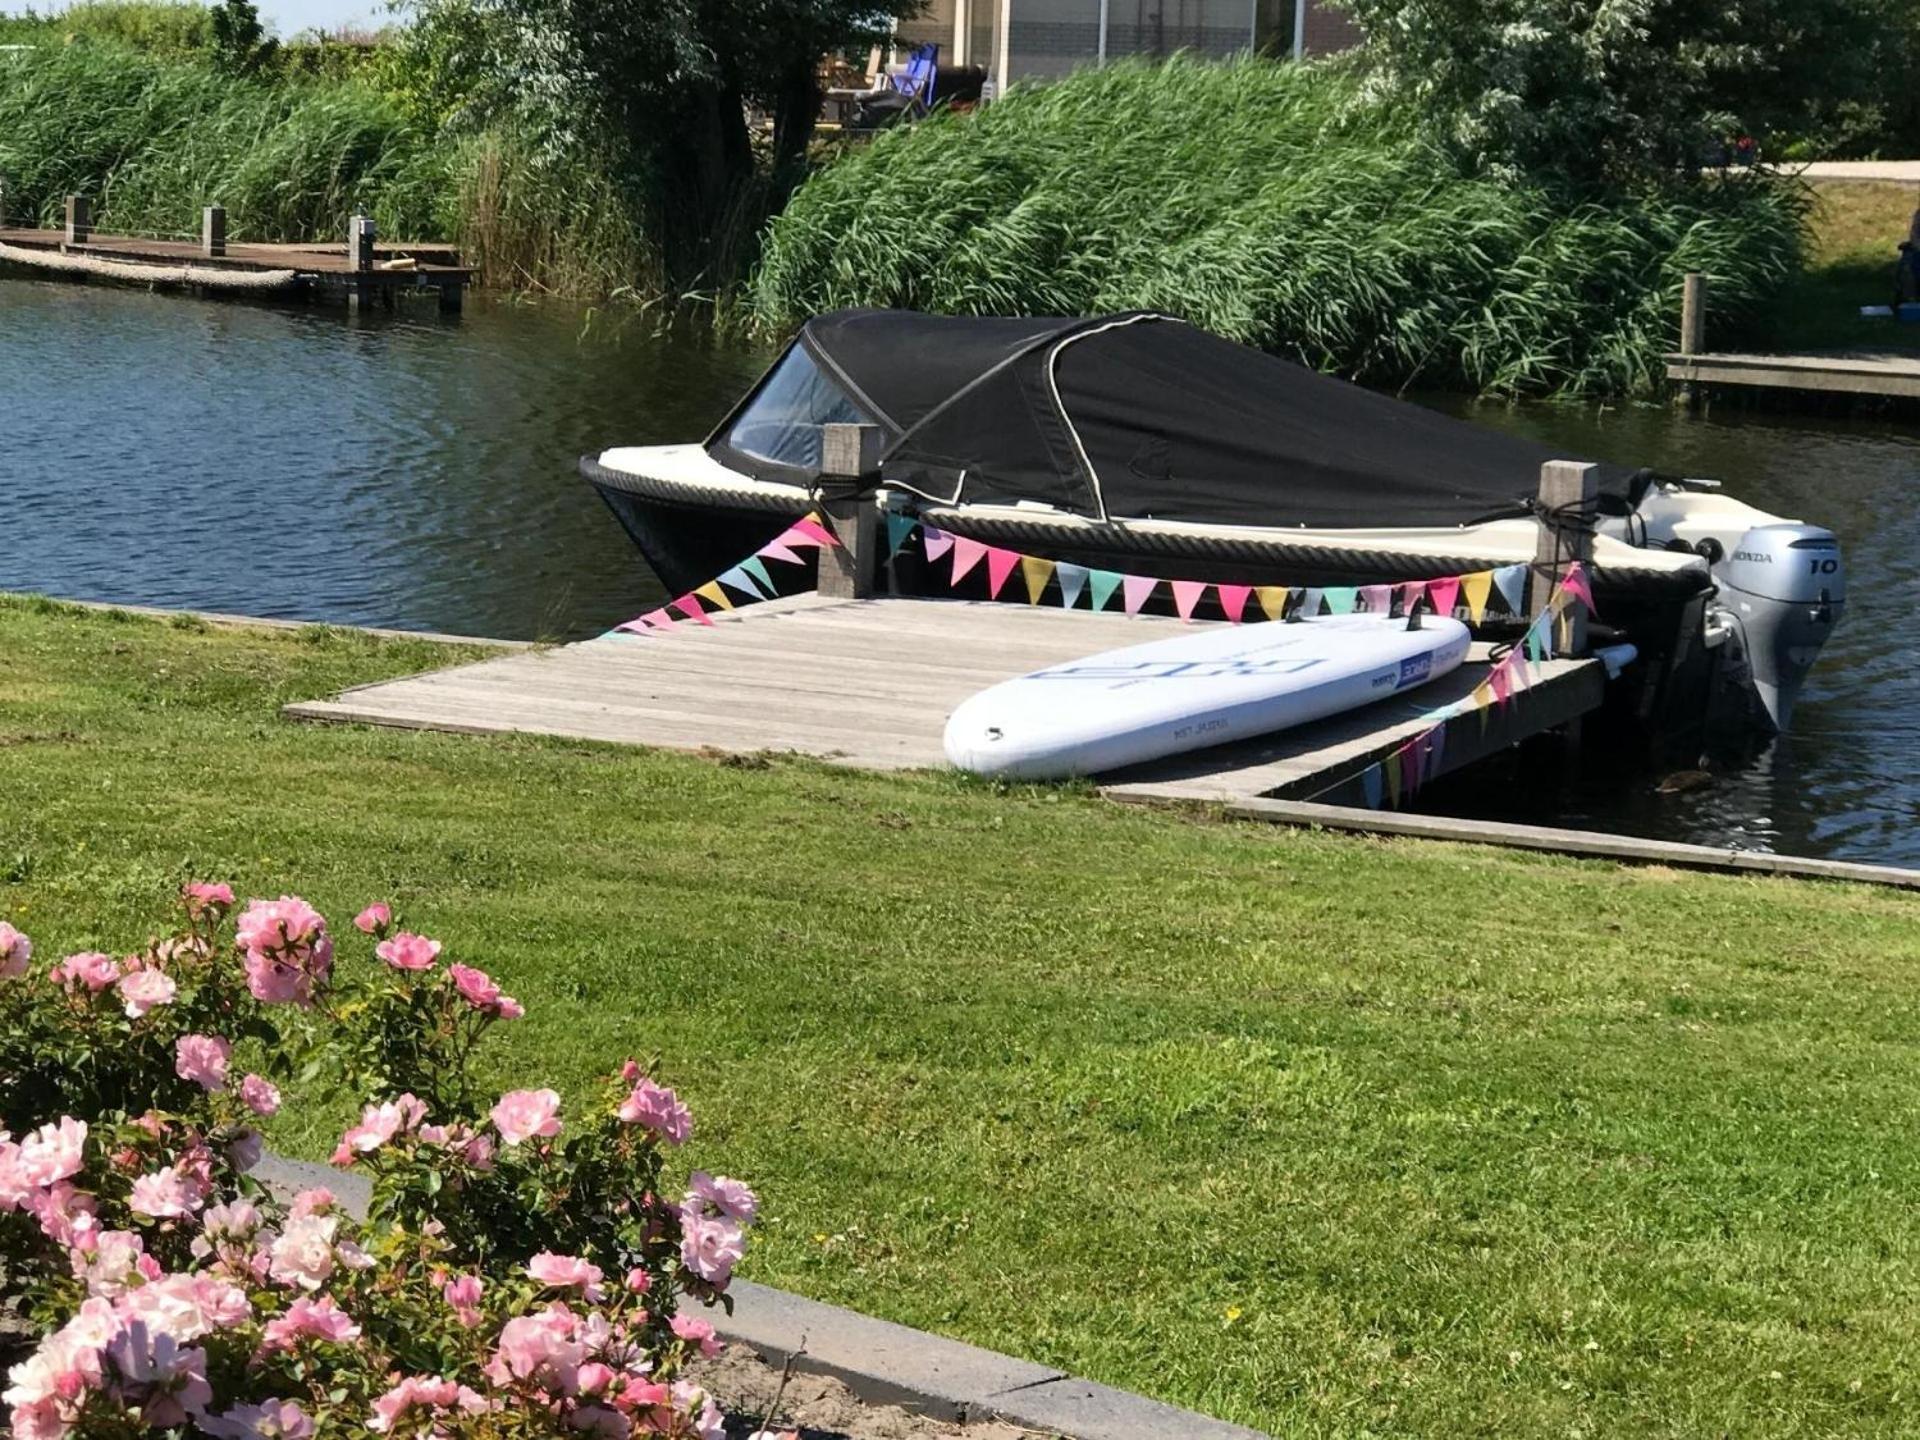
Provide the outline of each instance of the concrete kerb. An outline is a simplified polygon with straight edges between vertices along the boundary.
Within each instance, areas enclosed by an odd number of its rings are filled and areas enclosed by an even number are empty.
[[[965,1423],[997,1419],[1043,1433],[1081,1440],[1264,1440],[1263,1433],[1066,1374],[1061,1371],[739,1279],[729,1288],[735,1303],[731,1317],[715,1310],[709,1316],[722,1338],[748,1346],[773,1365],[833,1376],[869,1404],[900,1406],[945,1421]],[[282,1196],[315,1185],[329,1188],[349,1211],[364,1213],[371,1192],[364,1178],[323,1165],[267,1155],[253,1174]]]

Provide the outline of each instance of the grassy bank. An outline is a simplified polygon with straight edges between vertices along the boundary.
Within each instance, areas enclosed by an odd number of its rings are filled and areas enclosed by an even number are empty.
[[[1077,314],[1145,307],[1168,310],[1216,332],[1361,380],[1511,392],[1634,392],[1650,388],[1673,341],[1682,275],[1692,269],[1713,275],[1729,325],[1748,320],[1799,264],[1801,214],[1792,188],[1745,182],[1713,183],[1576,204],[1532,183],[1477,177],[1421,134],[1410,116],[1360,104],[1350,80],[1333,70],[1249,61],[1219,65],[1177,61],[1158,67],[1123,64],[1015,92],[973,115],[949,115],[885,136],[811,178],[771,227],[755,296],[760,315],[775,324],[840,305],[875,304],[964,313]]]
[[[1775,317],[1762,333],[1768,348],[1790,351],[1831,348],[1902,349],[1920,351],[1920,326],[1859,318],[1859,306],[1891,302],[1896,245],[1905,236],[1920,195],[1911,185],[1833,182],[1815,185],[1810,231],[1812,237],[1806,268],[1783,291]],[[1709,332],[1710,347],[1719,344],[1717,336]]]
[[[1893,1435],[1909,1428],[1910,1337],[1920,1318],[1920,1149],[1907,1122],[1920,1106],[1912,971],[1920,956],[1920,907],[1903,895],[1204,823],[1119,809],[1074,792],[1001,793],[936,777],[867,777],[777,760],[761,768],[581,744],[291,726],[275,718],[281,701],[456,658],[444,647],[328,633],[212,632],[0,600],[0,910],[50,953],[123,941],[159,917],[162,893],[186,873],[230,876],[245,894],[299,889],[337,918],[378,895],[500,977],[531,1012],[506,1044],[500,1079],[536,1070],[575,1088],[610,1057],[659,1052],[700,1116],[691,1161],[753,1177],[769,1203],[749,1274],[1292,1435]],[[314,1154],[330,1139],[317,1127],[279,1137]]]

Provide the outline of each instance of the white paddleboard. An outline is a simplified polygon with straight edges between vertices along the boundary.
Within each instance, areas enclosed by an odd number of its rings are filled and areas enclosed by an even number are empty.
[[[1405,691],[1454,670],[1467,656],[1468,627],[1448,617],[1422,617],[1420,630],[1408,630],[1406,620],[1358,613],[1299,622],[1209,627],[1056,665],[988,688],[965,701],[949,717],[944,736],[946,755],[955,766],[987,776],[1040,779],[1099,773],[1174,754],[1292,728]]]

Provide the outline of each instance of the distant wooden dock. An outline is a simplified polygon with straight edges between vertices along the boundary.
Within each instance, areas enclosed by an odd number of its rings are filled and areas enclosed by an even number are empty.
[[[1178,633],[1180,620],[972,601],[806,595],[715,614],[712,628],[685,624],[648,635],[607,637],[359,687],[333,698],[287,706],[289,717],[478,733],[525,732],[686,750],[793,753],[866,769],[942,768],[944,722],[959,702],[986,686],[1094,652]],[[1446,678],[1364,709],[1253,742],[1200,752],[1114,775],[1133,798],[1231,800],[1271,795],[1357,805],[1362,771],[1432,724],[1434,711],[1464,697],[1487,676],[1487,646],[1476,644],[1467,664]],[[1605,684],[1597,660],[1551,660],[1498,713],[1454,719],[1442,756],[1443,774],[1598,707]]]
[[[376,242],[370,221],[357,217],[347,240],[341,244],[227,242],[223,210],[216,206],[204,210],[200,242],[95,233],[87,206],[76,196],[68,202],[67,225],[62,229],[0,227],[0,258],[63,276],[269,296],[283,291],[343,303],[353,310],[375,305],[392,310],[398,300],[413,294],[431,295],[443,311],[458,311],[475,272],[461,263],[457,249],[445,243]]]
[[[1686,386],[1750,387],[1857,395],[1920,399],[1920,355],[1891,352],[1837,352],[1820,354],[1676,353],[1666,356],[1668,380]]]

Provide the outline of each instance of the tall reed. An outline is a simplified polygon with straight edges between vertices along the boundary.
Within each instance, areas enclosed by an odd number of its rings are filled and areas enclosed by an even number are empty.
[[[1694,184],[1584,201],[1476,176],[1422,135],[1411,116],[1362,106],[1339,71],[1247,59],[1220,65],[1179,58],[1161,65],[1121,64],[1011,93],[976,113],[943,115],[884,135],[809,179],[770,228],[752,294],[757,317],[775,327],[839,305],[888,305],[944,312],[1077,314],[1144,307],[1173,312],[1226,336],[1378,383],[1419,383],[1508,393],[1637,391],[1649,387],[1674,336],[1682,274],[1703,269],[1715,280],[1716,319],[1738,324],[1799,266],[1802,206],[1788,187],[1761,182]]]

